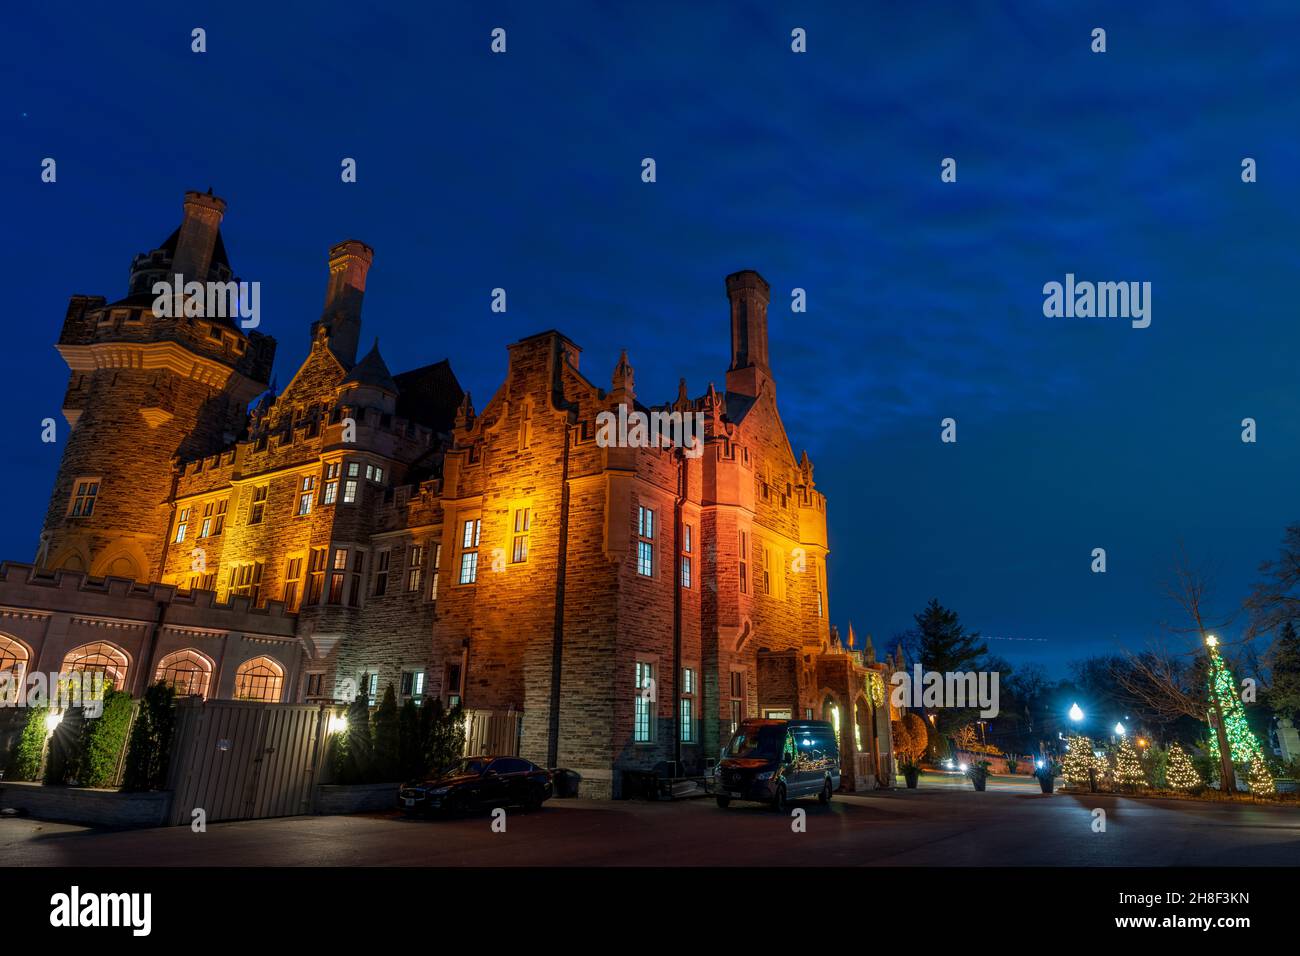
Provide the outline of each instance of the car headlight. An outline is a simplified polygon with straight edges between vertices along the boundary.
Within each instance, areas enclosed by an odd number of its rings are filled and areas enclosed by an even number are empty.
[[[757,774],[755,779],[759,781],[766,781],[771,779],[775,776],[775,771],[768,771]]]

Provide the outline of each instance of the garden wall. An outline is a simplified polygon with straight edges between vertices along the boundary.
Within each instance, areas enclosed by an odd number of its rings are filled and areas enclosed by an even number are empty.
[[[123,793],[119,791],[59,786],[47,786],[39,783],[0,781],[0,808],[15,808],[36,819],[73,823],[91,826],[124,827],[152,827],[162,825],[171,799],[170,792]]]

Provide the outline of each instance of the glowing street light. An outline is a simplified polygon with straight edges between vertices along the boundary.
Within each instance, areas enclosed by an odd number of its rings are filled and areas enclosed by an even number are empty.
[[[1068,713],[1071,720],[1077,723],[1077,722],[1082,721],[1085,715],[1083,711],[1076,702],[1071,705]]]
[[[1117,736],[1123,737],[1126,733],[1126,729],[1121,722],[1117,722],[1114,727],[1114,731]]]

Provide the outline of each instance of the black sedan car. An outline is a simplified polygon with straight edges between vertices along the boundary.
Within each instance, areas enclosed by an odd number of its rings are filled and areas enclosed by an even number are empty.
[[[398,806],[409,813],[453,813],[512,805],[534,810],[554,794],[551,772],[518,757],[476,756],[463,758],[445,768],[435,777],[422,781],[409,783],[399,788]]]

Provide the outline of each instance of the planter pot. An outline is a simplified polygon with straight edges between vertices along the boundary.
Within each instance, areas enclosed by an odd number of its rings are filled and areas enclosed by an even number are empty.
[[[987,776],[970,777],[975,790],[978,791],[985,791],[986,788]]]
[[[903,773],[905,780],[907,789],[915,789],[918,787],[919,779],[919,771],[914,770],[912,771],[904,771]]]
[[[1050,777],[1039,776],[1038,779],[1042,793],[1047,794],[1053,793],[1054,787],[1054,778]]]

